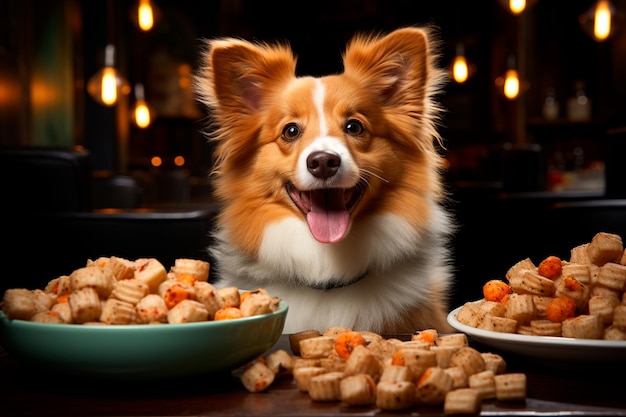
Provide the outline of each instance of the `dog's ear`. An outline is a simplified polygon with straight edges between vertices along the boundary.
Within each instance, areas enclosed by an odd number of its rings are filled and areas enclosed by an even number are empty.
[[[347,47],[343,57],[345,73],[358,79],[368,88],[372,91],[379,92],[382,105],[401,105],[410,102],[425,107],[431,87],[435,87],[440,83],[441,73],[432,65],[435,56],[429,41],[429,32],[425,29],[408,27],[396,30],[385,36],[359,35],[352,40]]]
[[[290,48],[285,45],[256,44],[233,38],[223,38],[207,41],[200,70],[194,81],[199,100],[210,107],[216,109],[228,109],[243,112],[253,113],[261,107],[263,98],[268,96],[269,91],[295,77],[296,60]]]

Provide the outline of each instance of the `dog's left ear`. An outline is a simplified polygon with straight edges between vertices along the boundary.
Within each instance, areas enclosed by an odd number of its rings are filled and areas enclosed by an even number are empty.
[[[262,105],[262,98],[268,96],[269,91],[294,77],[296,61],[290,48],[285,45],[258,44],[232,38],[224,38],[207,41],[207,48],[202,57],[203,61],[199,72],[195,79],[195,87],[200,101],[217,111],[231,111],[235,108],[242,115],[246,113],[251,114],[257,111]]]
[[[350,75],[360,80],[373,91],[379,92],[382,104],[392,106],[409,102],[424,104],[429,87],[439,82],[439,75],[433,65],[433,55],[429,48],[429,32],[425,29],[409,27],[396,30],[383,37],[366,36],[362,35],[354,38],[347,47],[343,57],[345,74]]]

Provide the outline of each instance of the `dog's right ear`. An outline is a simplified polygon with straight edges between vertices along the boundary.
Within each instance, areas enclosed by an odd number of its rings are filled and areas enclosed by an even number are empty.
[[[270,92],[287,82],[295,77],[296,60],[289,46],[283,45],[256,44],[233,38],[223,38],[207,41],[200,69],[194,80],[196,92],[200,101],[216,111],[236,111],[242,114],[252,114],[264,106],[263,98],[270,96]]]

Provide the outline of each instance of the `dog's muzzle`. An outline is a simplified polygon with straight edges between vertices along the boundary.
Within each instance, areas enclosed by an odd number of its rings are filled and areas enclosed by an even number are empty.
[[[316,240],[323,243],[335,243],[343,239],[350,227],[350,215],[362,197],[366,183],[361,179],[354,187],[346,188],[334,188],[329,186],[315,189],[299,190],[293,183],[289,182],[285,185],[286,191],[294,203],[305,216],[310,231]],[[325,183],[332,183],[332,178],[339,170],[341,163],[341,157],[335,153],[324,151],[311,152],[306,161],[308,173]]]

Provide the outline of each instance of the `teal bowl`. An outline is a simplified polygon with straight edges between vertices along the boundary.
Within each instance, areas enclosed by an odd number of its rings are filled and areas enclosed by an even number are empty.
[[[277,311],[261,315],[230,320],[176,324],[103,326],[99,325],[53,324],[38,323],[20,320],[10,320],[0,311],[0,340],[10,354],[28,366],[34,366],[47,371],[91,377],[103,377],[131,379],[177,378],[230,371],[242,366],[267,352],[277,341],[283,330],[288,308],[287,302],[281,300]]]

